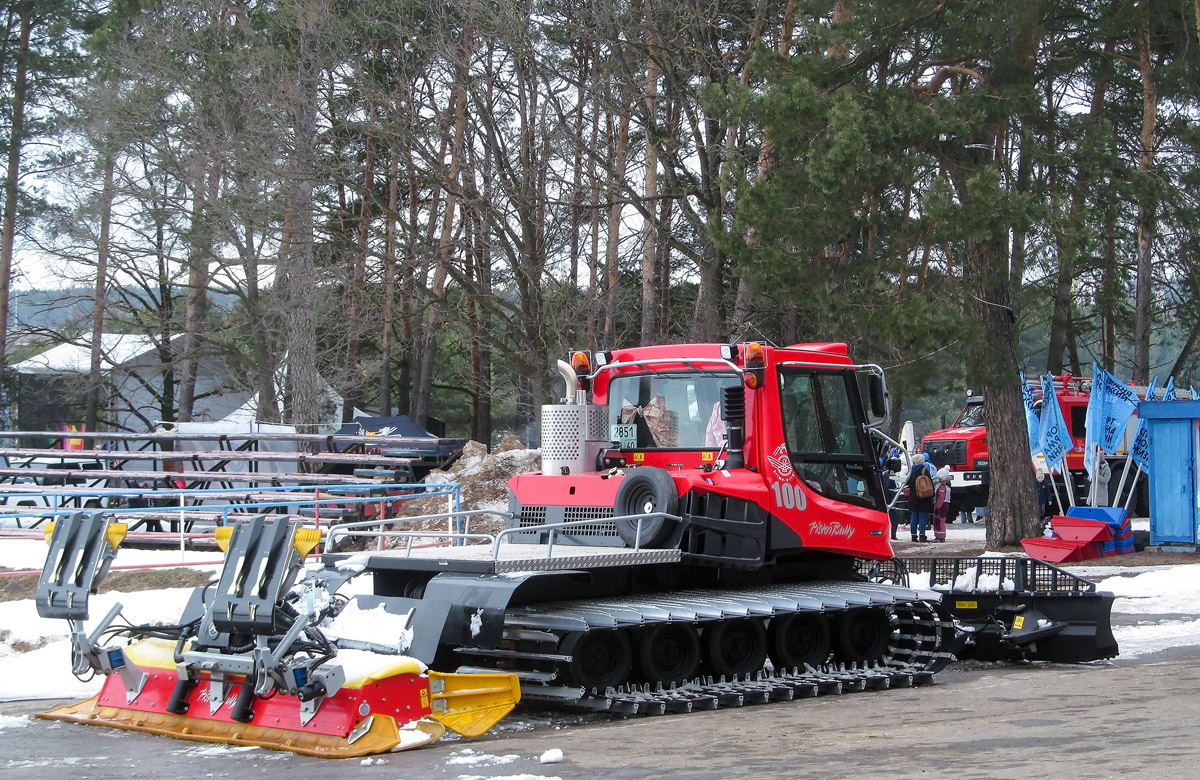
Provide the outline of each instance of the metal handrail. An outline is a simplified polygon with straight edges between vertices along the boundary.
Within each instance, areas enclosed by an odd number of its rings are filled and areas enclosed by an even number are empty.
[[[468,518],[467,530],[460,532],[405,531],[373,531],[357,530],[380,525],[379,521],[369,521],[341,524],[331,529],[326,544],[326,549],[334,547],[338,539],[345,537],[392,538],[408,539],[406,558],[411,555],[412,544],[415,539],[430,538],[463,541],[472,539],[489,541],[491,547],[490,559],[493,563],[499,560],[501,545],[510,536],[546,531],[550,532],[550,540],[545,546],[545,558],[552,558],[556,537],[564,530],[575,527],[588,526],[620,520],[636,520],[637,526],[633,550],[638,551],[642,549],[641,541],[642,525],[645,521],[661,518],[682,522],[681,516],[658,512],[642,515],[626,515],[609,518],[597,518],[547,523],[530,526],[516,526],[503,529],[494,534],[474,534],[469,532],[469,517],[485,514],[502,516],[511,521],[516,516],[509,512],[497,510],[472,510],[464,512],[446,513],[395,519],[388,522],[438,520],[464,517]]]
[[[497,515],[511,519],[513,514],[502,510],[466,510],[460,511],[370,520],[339,524],[330,529],[326,542],[326,549],[334,546],[341,537],[402,538],[409,535],[420,536],[432,536],[443,533],[447,538],[486,538],[490,540],[495,537],[490,534],[470,534],[470,518],[482,515]],[[359,529],[374,529],[382,524],[409,523],[454,519],[465,518],[466,522],[461,531],[447,532],[381,531],[363,531]]]

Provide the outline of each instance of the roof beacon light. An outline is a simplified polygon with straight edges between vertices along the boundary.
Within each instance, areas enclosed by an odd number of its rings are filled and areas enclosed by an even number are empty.
[[[765,367],[766,361],[764,348],[760,343],[752,342],[746,345],[745,356],[745,366],[747,370],[744,380],[745,385],[748,389],[755,390],[762,386],[765,376]]]
[[[582,351],[577,351],[572,353],[571,364],[574,371],[578,374],[585,375],[591,374],[589,358],[586,352]]]

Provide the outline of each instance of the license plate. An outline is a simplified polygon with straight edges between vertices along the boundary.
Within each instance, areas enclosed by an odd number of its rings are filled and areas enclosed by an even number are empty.
[[[637,428],[636,424],[617,424],[611,426],[610,432],[610,436],[612,440],[616,441],[620,449],[635,449],[637,446]]]

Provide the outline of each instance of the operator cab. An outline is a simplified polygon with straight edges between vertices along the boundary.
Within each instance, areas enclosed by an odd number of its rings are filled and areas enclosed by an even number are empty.
[[[822,371],[807,367],[793,367],[784,365],[779,368],[780,407],[788,453],[794,468],[807,487],[826,498],[882,511],[886,508],[874,449],[870,446],[861,412],[863,407],[857,396],[859,389],[854,373],[846,371]]]

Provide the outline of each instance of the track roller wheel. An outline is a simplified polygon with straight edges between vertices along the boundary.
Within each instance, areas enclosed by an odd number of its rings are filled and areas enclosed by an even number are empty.
[[[632,659],[632,651],[630,641],[624,632],[616,630],[600,630],[584,632],[576,632],[566,635],[560,645],[559,653],[572,656],[572,661],[560,663],[559,674],[565,684],[590,690],[595,689],[602,692],[611,687],[616,687],[625,683],[630,675]]]
[[[735,676],[744,677],[762,669],[766,658],[768,649],[766,631],[762,621],[749,618],[741,618],[711,624],[704,629],[702,637],[702,661],[704,669],[712,675],[730,677]]]
[[[839,618],[838,637],[839,658],[848,663],[862,663],[876,661],[883,657],[889,647],[891,636],[891,626],[887,615],[882,609],[868,608],[849,609]]]
[[[768,628],[768,641],[769,655],[775,668],[779,670],[797,668],[802,668],[806,665],[817,667],[825,662],[830,652],[830,632],[828,623],[824,616],[816,613],[784,615],[773,619]]]
[[[663,623],[650,626],[641,633],[637,643],[637,659],[641,680],[651,683],[678,684],[695,677],[700,661],[700,643],[695,629],[689,625]]]

